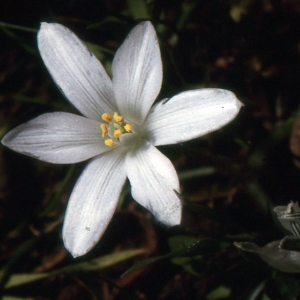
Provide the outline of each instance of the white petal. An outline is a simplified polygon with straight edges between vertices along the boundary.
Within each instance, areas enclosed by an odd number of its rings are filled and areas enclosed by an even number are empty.
[[[113,82],[117,104],[121,114],[129,120],[139,124],[142,124],[150,108],[157,96],[160,90],[162,81],[162,64],[159,47],[155,30],[150,22],[143,22],[135,27],[129,34],[124,42],[118,50],[112,63]]]
[[[162,145],[179,143],[185,141],[196,138],[218,129],[230,122],[237,114],[242,104],[231,91],[219,89],[202,89],[184,92],[177,95],[168,100],[164,100],[154,106],[145,120],[145,127],[148,133],[148,139],[155,145]]]
[[[237,247],[244,251],[255,253],[259,255],[262,260],[272,267],[279,270],[283,272],[294,273],[300,273],[300,254],[299,252],[280,249],[279,245],[280,245],[281,241],[274,241],[269,243],[262,248],[259,247],[255,244],[250,242],[236,243],[235,244]]]
[[[126,160],[126,169],[132,188],[132,195],[134,199],[153,213],[158,220],[167,225],[172,226],[180,224],[181,220],[181,202],[177,195],[179,188],[178,176],[172,164],[167,157],[166,157],[152,145],[148,142],[146,142],[137,149],[135,151],[134,149],[127,153]]]
[[[100,120],[101,115],[105,112],[112,113],[116,108],[111,80],[108,76],[101,64],[97,59],[78,38],[75,34],[65,27],[59,24],[42,23],[38,35],[38,46],[42,57],[45,64],[57,85],[65,95],[68,100],[72,102],[75,107],[84,115],[95,120]]]
[[[44,114],[11,130],[2,140],[2,144],[17,152],[40,159],[41,160],[53,163],[73,163],[83,161],[94,156],[112,149],[104,145],[101,135],[101,130],[99,126],[99,122],[69,113],[60,112]]]
[[[90,162],[81,175],[73,190],[68,204],[63,229],[63,238],[65,246],[72,254],[75,257],[83,255],[89,251],[100,239],[109,223],[113,215],[124,183],[126,179],[126,174],[124,165],[125,161],[122,153],[114,151],[110,151],[96,158]]]
[[[278,219],[283,227],[285,228],[296,235],[298,235],[297,230],[298,232],[297,227],[292,228],[291,224],[292,220],[294,222],[299,222],[300,220],[300,209],[298,203],[293,201],[286,206],[278,206],[274,208],[275,213],[276,212]]]
[[[291,251],[278,248],[281,241],[275,241],[266,245],[262,248],[263,252],[260,255],[261,258],[271,266],[274,268],[279,270],[283,272],[295,273],[299,273],[300,271],[300,253],[295,251]]]
[[[291,226],[291,220],[290,220],[284,217],[288,214],[287,213],[286,206],[278,206],[274,208],[274,210],[276,213],[279,221],[284,228],[291,232],[293,232],[293,230]]]

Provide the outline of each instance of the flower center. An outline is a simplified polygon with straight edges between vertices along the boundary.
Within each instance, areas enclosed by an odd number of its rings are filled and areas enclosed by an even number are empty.
[[[104,142],[106,146],[111,147],[117,142],[118,144],[120,136],[125,133],[130,133],[132,130],[132,125],[129,123],[124,122],[124,119],[121,115],[120,117],[116,111],[112,117],[109,113],[104,113],[102,116],[103,121],[107,122],[106,123],[102,123],[101,122],[100,127],[102,131],[102,136],[104,139],[105,137]]]

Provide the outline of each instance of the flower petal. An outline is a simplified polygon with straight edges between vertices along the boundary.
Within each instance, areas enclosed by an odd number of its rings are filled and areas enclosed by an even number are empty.
[[[230,122],[237,114],[242,104],[231,91],[219,89],[201,89],[184,92],[179,94],[166,101],[166,100],[160,102],[153,107],[145,121],[145,126],[148,135],[148,139],[155,145],[162,145],[179,143],[196,138],[218,129]]]
[[[139,124],[142,124],[150,108],[157,96],[160,90],[162,81],[162,64],[159,47],[155,30],[150,22],[143,22],[136,26],[129,34],[124,42],[118,50],[113,61],[112,67],[113,81],[117,104],[121,114],[129,120]]]
[[[116,108],[111,80],[108,76],[102,65],[97,59],[78,38],[75,34],[65,27],[59,24],[42,23],[38,35],[38,45],[40,53],[47,68],[58,86],[65,95],[68,100],[72,102],[75,107],[84,115],[95,120],[100,120],[101,116],[104,112],[112,113]]]
[[[81,175],[73,190],[68,204],[63,229],[63,238],[65,246],[72,254],[75,257],[83,255],[89,251],[99,240],[103,234],[111,219],[115,210],[124,183],[126,178],[124,154],[117,151],[110,151],[96,158],[90,162]]]
[[[172,164],[167,157],[166,157],[152,145],[148,141],[136,149],[133,149],[127,153],[126,160],[126,169],[132,188],[132,195],[134,199],[153,213],[158,220],[167,225],[172,226],[180,224],[181,220],[181,203],[178,197],[179,186],[178,177]]]
[[[243,251],[250,252],[257,254],[262,260],[272,267],[283,272],[294,273],[300,273],[300,254],[299,252],[280,249],[280,245],[281,241],[274,241],[269,243],[262,248],[258,247],[256,244],[249,242],[238,243],[234,243],[236,247],[237,247]]]
[[[286,209],[288,208],[285,206],[278,206],[274,208],[274,210],[276,213],[279,221],[284,228],[291,232],[293,232],[293,230],[291,226],[291,220],[284,218],[284,217],[287,213]]]
[[[69,113],[60,112],[44,114],[34,119],[11,130],[2,140],[2,144],[17,152],[40,159],[41,160],[53,163],[73,163],[82,161],[112,149],[104,145],[101,135],[101,130],[99,126],[99,122]]]
[[[274,208],[275,213],[276,212],[278,219],[283,227],[290,231],[291,232],[295,235],[299,236],[300,234],[299,226],[300,218],[300,209],[298,203],[293,201],[286,206],[278,206]]]
[[[279,270],[283,272],[295,273],[299,273],[300,271],[300,253],[295,251],[284,250],[279,248],[279,245],[281,241],[275,241],[266,245],[262,248],[263,252],[260,255],[261,259],[265,261],[267,263],[274,268]]]

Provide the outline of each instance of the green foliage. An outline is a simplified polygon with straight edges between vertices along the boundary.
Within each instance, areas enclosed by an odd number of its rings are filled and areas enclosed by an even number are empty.
[[[135,250],[128,250],[114,253],[87,261],[71,265],[51,272],[45,273],[20,274],[15,274],[11,275],[9,281],[5,285],[5,289],[7,289],[21,285],[31,283],[42,279],[49,278],[63,274],[83,272],[99,271],[119,263],[125,260],[127,260],[142,254],[146,251],[143,249],[137,249]]]
[[[169,241],[170,247],[172,251],[165,255],[157,257],[150,258],[139,262],[135,264],[129,269],[124,273],[123,273],[121,277],[124,277],[140,269],[163,260],[172,259],[173,263],[184,266],[191,274],[197,275],[197,273],[192,269],[191,264],[193,261],[199,259],[203,255],[211,253],[216,250],[216,243],[213,239],[208,239],[198,240],[192,237],[186,236],[173,236],[175,237],[170,237]]]
[[[207,295],[207,299],[209,300],[213,300],[222,299],[229,297],[231,293],[231,289],[225,286],[220,286],[214,290]]]
[[[268,279],[266,283],[266,293],[270,299],[279,300],[292,300],[296,298],[299,293],[299,287],[298,282],[294,279],[288,276],[276,276]]]

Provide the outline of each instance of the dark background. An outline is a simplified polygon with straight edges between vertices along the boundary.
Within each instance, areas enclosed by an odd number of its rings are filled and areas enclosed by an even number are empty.
[[[300,3],[296,0],[213,0],[139,1],[135,0],[39,1],[23,1],[1,0],[0,5],[0,138],[13,127],[44,113],[58,110],[77,113],[55,86],[39,55],[36,43],[36,34],[41,21],[61,23],[75,32],[97,56],[109,72],[114,53],[131,29],[142,20],[150,20],[155,27],[159,38],[164,68],[164,81],[158,100],[185,90],[207,87],[225,88],[233,91],[245,105],[235,120],[223,128],[202,138],[178,145],[159,148],[172,160],[180,176],[184,206],[182,225],[177,228],[165,228],[131,198],[128,184],[124,190],[124,196],[106,233],[94,249],[83,257],[74,260],[64,248],[61,238],[61,226],[69,195],[85,164],[67,165],[54,165],[23,156],[0,146],[0,277],[3,295],[19,297],[6,299],[296,299],[299,292],[299,275],[279,273],[256,259],[245,259],[233,245],[233,241],[251,241],[261,246],[284,237],[285,233],[280,226],[273,212],[273,207],[300,200],[300,119],[298,115],[300,99]],[[23,285],[17,280],[15,287],[7,288],[7,281],[18,273],[35,274],[42,272],[53,272],[48,277]],[[169,256],[122,278],[122,274],[138,261],[165,255],[171,252]],[[105,255],[110,264],[92,271],[85,265],[78,272],[71,267],[77,265]],[[198,241],[201,245],[192,255],[186,252],[179,258],[172,252]],[[121,259],[121,254],[130,249],[145,249],[142,255]]]

